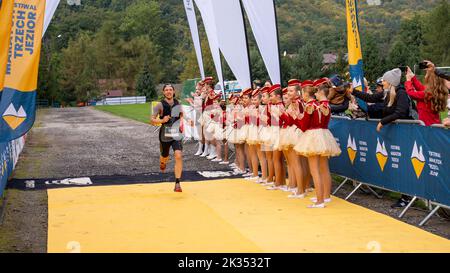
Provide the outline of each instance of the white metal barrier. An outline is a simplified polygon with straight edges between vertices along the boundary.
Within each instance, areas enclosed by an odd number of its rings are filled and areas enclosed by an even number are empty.
[[[136,104],[145,104],[146,102],[146,97],[144,96],[139,96],[135,97],[125,97],[111,98],[107,98],[96,103],[96,105],[100,106],[103,105],[117,105]]]

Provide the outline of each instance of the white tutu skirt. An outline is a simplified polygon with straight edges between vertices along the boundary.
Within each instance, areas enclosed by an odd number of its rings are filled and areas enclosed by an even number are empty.
[[[300,141],[301,136],[303,135],[303,131],[301,130],[296,126],[291,126],[290,129],[289,136],[290,145],[289,143],[289,148],[294,148]]]
[[[251,124],[253,125],[249,125],[248,130],[247,143],[251,145],[255,145],[259,143],[259,127],[255,125]]]
[[[291,127],[286,127],[288,128],[281,128],[280,131],[279,149],[282,150],[288,150],[291,146],[291,142],[290,138],[292,133]]]
[[[271,132],[272,134],[271,127],[267,126],[260,126],[259,135],[259,144],[265,144],[270,143],[271,137]]]
[[[214,122],[210,121],[212,122],[209,122],[206,126],[205,131],[210,134],[212,134],[210,135],[214,134],[216,125],[218,123]]]
[[[342,152],[340,148],[330,130],[326,129],[315,129],[311,130],[308,130],[302,134],[297,145],[294,148],[297,153],[305,157],[314,156],[335,157],[340,155]]]
[[[228,141],[229,142],[233,144],[237,143],[236,142],[237,137],[237,133],[236,129],[233,126],[229,125],[231,126],[227,126],[225,130],[225,136]]]
[[[210,113],[205,111],[201,116],[200,121],[201,126],[208,126],[211,121]]]
[[[270,142],[265,144],[272,145],[274,151],[275,150],[283,150],[281,146],[281,136],[282,128],[278,126],[272,126],[271,129],[271,135]]]
[[[243,125],[238,131],[238,143],[245,143],[247,140],[248,135],[249,125]]]
[[[224,129],[222,124],[218,123],[215,123],[214,128],[214,134],[213,132],[214,139],[221,141],[225,139],[226,139],[225,133],[225,129]]]

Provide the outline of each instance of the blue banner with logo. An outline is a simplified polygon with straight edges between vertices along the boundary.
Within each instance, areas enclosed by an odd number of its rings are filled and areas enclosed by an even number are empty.
[[[0,197],[2,196],[8,179],[12,173],[18,161],[20,153],[22,152],[25,142],[26,135],[22,137],[14,140],[10,142],[0,142]]]
[[[359,26],[358,11],[357,0],[346,0],[346,7],[347,29],[347,37],[348,57],[350,74],[352,81],[353,88],[358,91],[365,92],[364,80],[363,63],[363,58],[361,44]],[[367,105],[363,100],[357,99],[359,107],[367,113]]]
[[[340,157],[330,159],[330,167],[332,172],[358,181],[409,195],[423,198],[446,205],[450,205],[450,172],[448,167],[450,155],[450,131],[442,128],[427,127],[413,124],[393,124],[385,126],[379,134],[376,130],[377,122],[353,120],[333,119],[330,125],[330,129],[340,145],[343,152]]]

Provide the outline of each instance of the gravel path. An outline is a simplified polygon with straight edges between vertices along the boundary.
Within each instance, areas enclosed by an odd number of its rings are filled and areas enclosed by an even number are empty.
[[[106,175],[136,175],[159,171],[159,149],[158,132],[148,125],[119,117],[90,108],[66,108],[64,109],[47,109],[39,111],[36,124],[28,138],[25,149],[14,174],[14,178],[22,179],[33,178],[61,178]],[[46,252],[47,234],[47,191],[24,191],[9,189],[6,193],[6,208],[4,213],[3,222],[0,226],[0,252]],[[230,170],[226,167],[205,159],[193,156],[196,150],[196,144],[191,142],[184,145],[184,169],[193,171],[202,170]],[[385,214],[395,217],[401,212],[397,209],[391,209],[390,204],[394,201],[387,198],[379,199],[358,191],[349,201]],[[424,229],[450,239],[450,221],[434,216]],[[416,226],[427,213],[413,208],[402,220]],[[352,189],[350,185],[343,188],[337,196],[344,197]],[[168,165],[168,171],[173,171],[173,161]]]
[[[74,177],[98,175],[132,175],[153,172],[159,172],[159,148],[158,133],[154,127],[135,121],[119,117],[90,108],[67,108],[45,110],[45,114],[41,115],[38,127],[33,129],[33,143],[38,142],[46,152],[36,155],[43,159],[38,172],[28,174],[28,178],[45,178]],[[197,148],[196,143],[191,142],[184,144],[184,170],[228,170],[222,165],[215,164],[205,159],[201,159],[193,156]],[[168,171],[173,171],[173,160],[168,167]]]

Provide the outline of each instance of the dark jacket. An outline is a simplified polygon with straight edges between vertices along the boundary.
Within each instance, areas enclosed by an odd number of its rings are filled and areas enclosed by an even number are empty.
[[[345,97],[344,100],[345,101],[341,104],[332,104],[330,103],[329,105],[331,109],[332,114],[338,114],[343,113],[349,108],[349,104],[350,100],[349,99]]]
[[[398,86],[396,90],[396,95],[395,100],[391,107],[388,107],[389,101],[389,91],[385,97],[384,93],[379,93],[371,94],[365,93],[355,90],[353,93],[354,96],[361,99],[366,102],[373,103],[377,103],[384,102],[384,107],[382,115],[381,124],[384,125],[391,123],[398,119],[412,119],[410,111],[410,100],[405,90],[402,86]]]

